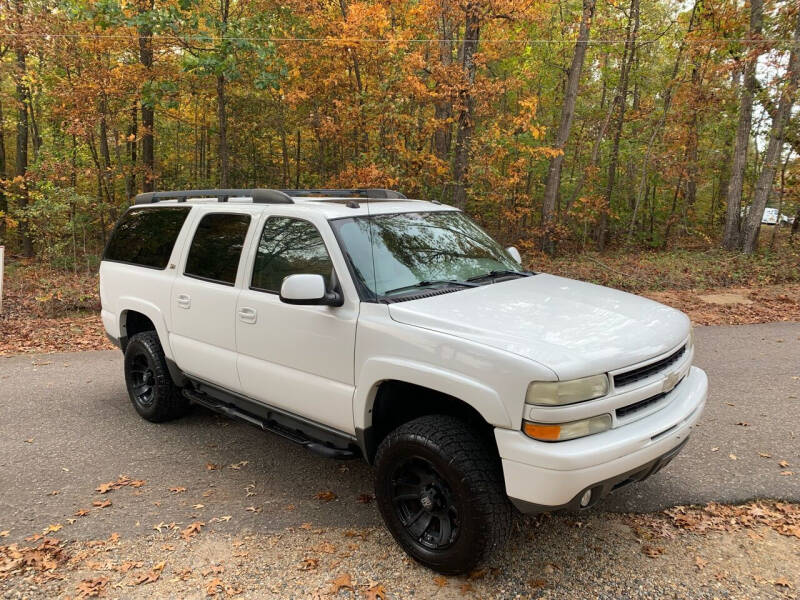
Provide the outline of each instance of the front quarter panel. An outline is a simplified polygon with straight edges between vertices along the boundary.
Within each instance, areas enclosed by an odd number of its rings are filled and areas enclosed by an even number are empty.
[[[453,396],[475,408],[488,423],[497,427],[519,429],[521,424],[525,393],[530,380],[553,381],[557,378],[552,371],[536,363],[510,353],[450,335],[393,321],[389,316],[388,307],[382,304],[363,303],[359,319],[356,344],[355,369],[356,388],[354,402],[354,424],[357,429],[364,429],[371,424],[372,408],[379,385],[384,381],[397,380],[422,386]]]

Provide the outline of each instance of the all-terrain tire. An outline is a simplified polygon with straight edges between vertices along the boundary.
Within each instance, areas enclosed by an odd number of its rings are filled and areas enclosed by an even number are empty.
[[[388,435],[380,444],[375,459],[375,490],[377,503],[390,532],[407,553],[423,565],[443,574],[459,574],[468,572],[502,547],[510,531],[512,519],[512,507],[505,493],[500,462],[472,428],[459,419],[442,415],[431,415],[418,418],[399,427]],[[435,516],[428,520],[428,515],[417,516],[418,507]],[[419,502],[411,497],[418,488],[420,492]],[[417,536],[424,525],[428,528]],[[416,479],[424,485],[414,485]]]
[[[125,350],[124,367],[126,384],[131,402],[140,416],[151,422],[163,422],[183,416],[189,409],[189,403],[182,395],[179,388],[175,385],[170,375],[163,350],[156,332],[150,331],[134,335],[129,341]]]

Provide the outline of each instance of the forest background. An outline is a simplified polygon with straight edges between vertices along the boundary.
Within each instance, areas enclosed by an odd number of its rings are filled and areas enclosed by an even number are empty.
[[[36,310],[48,315],[96,306],[96,272],[101,252],[114,223],[137,192],[164,189],[227,187],[386,187],[461,207],[503,243],[519,247],[530,267],[608,283],[633,290],[759,285],[800,281],[800,145],[800,2],[773,0],[285,0],[0,0],[0,245],[5,245],[12,310]],[[768,205],[786,216],[778,226],[762,226],[761,216]]]

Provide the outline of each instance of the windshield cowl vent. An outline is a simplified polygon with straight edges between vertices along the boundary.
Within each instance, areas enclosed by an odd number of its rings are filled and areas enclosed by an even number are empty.
[[[445,288],[433,289],[420,292],[415,292],[412,294],[399,295],[396,297],[386,297],[382,299],[383,302],[388,303],[395,303],[426,298],[441,295],[458,291],[462,291],[472,288],[454,287],[447,287]]]

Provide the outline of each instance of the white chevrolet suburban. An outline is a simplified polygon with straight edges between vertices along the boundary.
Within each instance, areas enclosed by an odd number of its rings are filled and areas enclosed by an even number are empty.
[[[181,416],[192,402],[271,431],[329,458],[362,457],[375,466],[375,498],[386,523],[398,543],[416,560],[442,573],[465,573],[499,546],[509,531],[513,505],[524,513],[592,507],[611,491],[654,474],[680,451],[702,412],[707,392],[707,376],[692,364],[694,351],[691,324],[683,313],[647,299],[595,285],[523,270],[517,250],[502,247],[460,211],[436,202],[410,200],[392,190],[283,190],[251,189],[141,193],[120,220],[106,248],[100,270],[101,316],[108,335],[123,351],[126,385],[135,410],[154,423]]]

